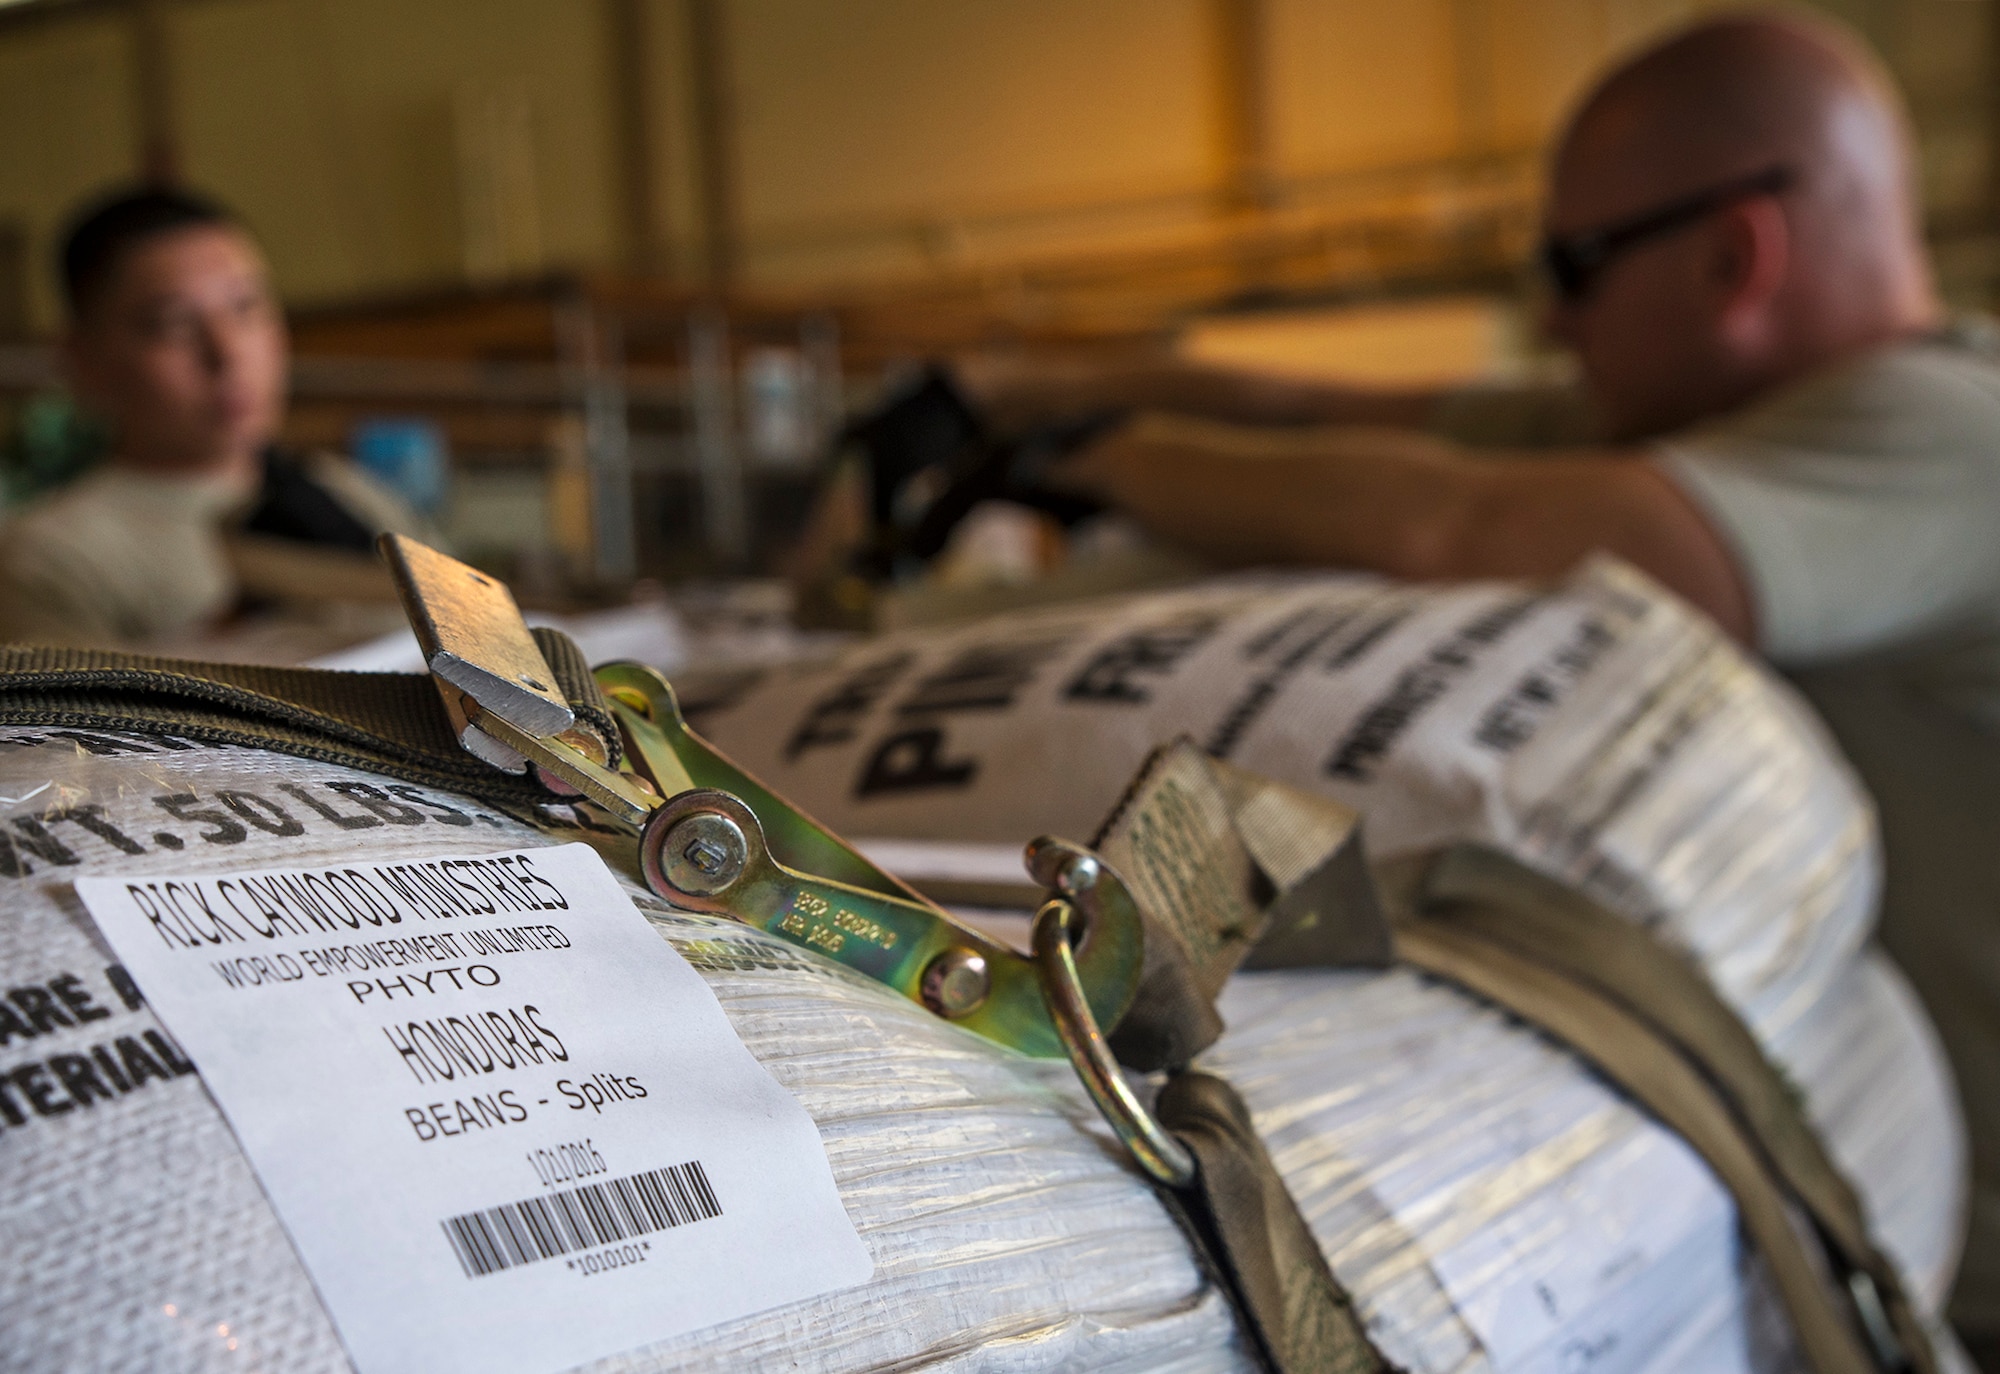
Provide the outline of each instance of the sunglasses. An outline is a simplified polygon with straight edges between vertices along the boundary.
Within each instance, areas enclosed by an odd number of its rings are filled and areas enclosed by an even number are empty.
[[[1585,298],[1604,269],[1620,254],[1641,243],[1688,225],[1743,198],[1782,192],[1792,185],[1796,177],[1791,167],[1778,166],[1688,195],[1665,205],[1604,227],[1564,236],[1546,236],[1538,251],[1539,263],[1562,299],[1574,303]]]

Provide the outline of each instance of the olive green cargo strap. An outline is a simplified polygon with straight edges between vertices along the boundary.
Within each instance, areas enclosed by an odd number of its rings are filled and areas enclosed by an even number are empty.
[[[1159,1120],[1193,1155],[1199,1186],[1189,1191],[1162,1190],[1171,1207],[1205,1255],[1220,1257],[1223,1283],[1271,1370],[1286,1374],[1380,1374],[1393,1369],[1368,1338],[1362,1321],[1339,1283],[1258,1135],[1242,1098],[1221,1078],[1191,1068],[1171,1075],[1154,1104]]]
[[[1163,939],[1148,939],[1138,995],[1109,1042],[1120,1063],[1144,1072],[1185,1066],[1220,1035],[1223,1025],[1212,1004],[1236,968],[1387,966],[1392,956],[1387,929],[1361,850],[1358,812],[1211,758],[1184,738],[1151,754],[1090,846],[1119,873]]]
[[[503,773],[467,753],[454,737],[429,676],[397,673],[350,673],[236,664],[210,664],[104,651],[0,645],[0,723],[166,734],[207,743],[266,750],[385,774],[425,785],[449,788],[504,805],[529,806],[551,797],[528,777]],[[575,687],[561,682],[574,702]],[[603,713],[601,695],[591,705]]]
[[[1740,1020],[1692,964],[1648,932],[1497,851],[1469,844],[1378,870],[1395,916],[1393,956],[1506,1010],[1564,1045],[1702,1155],[1734,1197],[1744,1227],[1770,1267],[1802,1352],[1816,1374],[1934,1373],[1936,1359],[1892,1264],[1870,1240],[1856,1196],[1814,1135],[1797,1099]],[[1271,1186],[1290,1214],[1283,1223],[1222,1238],[1241,1306],[1272,1347],[1314,1351],[1320,1360],[1275,1368],[1344,1368],[1353,1342],[1314,1346],[1317,1329],[1359,1329],[1330,1274],[1319,1302],[1297,1303],[1317,1285],[1305,1271],[1290,1291],[1259,1279],[1300,1221],[1228,1085],[1186,1067],[1222,1028],[1209,1002],[1233,968],[1381,963],[1382,911],[1375,888],[1355,889],[1360,854],[1353,812],[1206,758],[1184,741],[1154,754],[1095,844],[1172,940],[1171,958],[1149,942],[1138,1002],[1108,1042],[1128,1067],[1171,1071],[1151,1122],[1130,1131],[1149,1153],[1148,1129],[1179,1139],[1201,1166],[1235,1178],[1236,1193],[1203,1176],[1195,1201],[1217,1217],[1272,1219]],[[1270,1181],[1258,1203],[1239,1190],[1261,1167]],[[1115,1128],[1123,1107],[1106,1106]]]
[[[1092,850],[1114,868],[1149,919],[1139,991],[1108,1039],[1065,1011],[1060,962],[1065,903],[1052,900],[1037,916],[1035,942],[1051,1007],[1083,1082],[1160,1193],[1234,1308],[1258,1358],[1274,1374],[1386,1374],[1394,1368],[1377,1349],[1255,1130],[1246,1104],[1227,1082],[1191,1064],[1224,1030],[1212,1003],[1231,973],[1250,958],[1268,966],[1383,965],[1391,955],[1387,930],[1360,852],[1357,815],[1351,809],[1213,760],[1184,739],[1154,751],[1093,842]],[[1117,1070],[1119,1066],[1167,1075],[1150,1111],[1141,1105]]]
[[[621,735],[609,704],[595,677],[590,664],[576,644],[566,634],[550,627],[532,627],[530,633],[555,678],[555,685],[571,706],[583,728],[595,736],[604,749],[606,766],[616,768],[620,764],[623,751]]]
[[[1495,850],[1467,845],[1446,850],[1425,865],[1395,938],[1400,959],[1492,1002],[1546,1033],[1617,1085],[1703,1157],[1733,1195],[1743,1225],[1769,1266],[1802,1351],[1816,1374],[1860,1374],[1898,1369],[1934,1374],[1936,1359],[1893,1264],[1870,1240],[1858,1198],[1815,1136],[1794,1093],[1740,1020],[1692,963],[1640,928]]]

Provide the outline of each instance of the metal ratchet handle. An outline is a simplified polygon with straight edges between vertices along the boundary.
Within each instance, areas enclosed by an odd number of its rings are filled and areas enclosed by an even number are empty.
[[[816,823],[687,729],[667,679],[643,665],[616,662],[593,671],[623,735],[629,767],[611,768],[594,739],[586,739],[510,594],[498,581],[415,541],[391,535],[381,545],[460,745],[503,772],[532,770],[553,792],[589,801],[638,834],[642,873],[653,892],[684,908],[725,914],[845,964],[988,1039],[1037,1057],[1059,1057],[1065,1049],[1032,960],[963,925]],[[1136,995],[1143,954],[1144,927],[1128,894],[1095,857],[1074,846],[1040,842],[1029,849],[1029,868],[1047,887],[1096,893],[1075,950],[1078,983],[1100,1022],[1114,1024]]]
[[[671,798],[653,814],[639,843],[642,868],[648,887],[680,907],[725,914],[822,954],[903,993],[946,1020],[1033,1057],[1054,1058],[1070,1052],[1034,961],[962,924],[927,902],[896,897],[793,871],[772,858],[758,814],[729,792],[699,788]],[[1108,1024],[1124,1014],[1135,990],[1144,946],[1135,908],[1127,921],[1105,916],[1089,922],[1072,948],[1074,984],[1090,1015]],[[1095,867],[1097,861],[1086,855],[1080,864]]]
[[[1045,1018],[1021,1013],[1039,1011],[1040,1000],[1017,955],[976,932],[960,927],[922,904],[795,872],[772,859],[758,816],[736,796],[719,790],[697,789],[670,799],[654,815],[640,841],[641,866],[648,886],[678,907],[724,914],[839,962],[925,1005],[931,1012],[995,1041],[1043,1058],[1060,1049]]]
[[[619,722],[629,757],[667,797],[698,786],[732,793],[749,805],[766,825],[773,852],[788,867],[861,888],[930,905],[919,893],[868,859],[787,800],[775,793],[687,727],[670,682],[654,668],[624,660],[601,665],[593,671]]]
[[[598,670],[633,758],[665,793],[672,778],[696,784],[673,794],[648,815],[640,840],[641,868],[649,889],[680,907],[731,916],[853,968],[977,1034],[1035,1057],[1057,1057],[1066,1052],[1032,960],[964,925],[850,848],[687,729],[664,677],[638,665],[612,664]],[[1029,848],[1029,869],[1045,886],[1087,894],[1092,908],[1076,951],[1080,982],[1094,1014],[1109,1025],[1124,1015],[1136,992],[1145,939],[1137,908],[1122,884],[1088,851],[1061,841],[1041,841]],[[661,762],[673,771],[666,777],[652,770]]]

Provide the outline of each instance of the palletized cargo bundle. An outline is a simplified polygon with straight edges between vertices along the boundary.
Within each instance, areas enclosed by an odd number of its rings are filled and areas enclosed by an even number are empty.
[[[844,1204],[876,1266],[868,1283],[597,1362],[596,1369],[1067,1368],[1194,1371],[1255,1367],[1230,1307],[1061,1061],[1028,1060],[956,1029],[881,986],[756,929],[668,908],[637,881],[629,845],[564,804],[529,814],[325,762],[54,722],[0,728],[0,963],[12,1010],[0,1058],[0,1312],[4,1368],[344,1368],[342,1344],[240,1148],[185,1058],[121,977],[71,891],[76,877],[365,863],[386,868],[585,839],[601,848],[660,933],[701,972],[746,1044],[816,1121]],[[1087,840],[1153,744],[1181,733],[1233,763],[1361,806],[1373,854],[1386,862],[1458,839],[1484,839],[1567,881],[1693,955],[1791,1078],[1920,1307],[1936,1310],[1954,1266],[1965,1154],[1940,1054],[1900,978],[1863,948],[1878,879],[1867,804],[1809,719],[1708,626],[1627,571],[1604,565],[1551,592],[1503,586],[1421,589],[1337,577],[1233,582],[865,644],[840,661],[777,670],[696,722],[774,788],[850,835],[1015,844],[1045,830]],[[1761,1370],[1791,1367],[1788,1334],[1725,1193],[1694,1152],[1556,1045],[1458,989],[1401,968],[1239,973],[1221,997],[1228,1033],[1201,1061],[1241,1091],[1298,1206],[1383,1356],[1410,1370]]]

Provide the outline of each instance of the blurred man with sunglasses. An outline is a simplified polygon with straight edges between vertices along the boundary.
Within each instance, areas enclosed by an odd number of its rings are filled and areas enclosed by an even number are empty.
[[[960,376],[1001,422],[1126,407],[1137,414],[1072,460],[1067,475],[1172,541],[1222,560],[1366,567],[1409,578],[1551,577],[1602,549],[1644,568],[1790,674],[1818,706],[1879,801],[1888,857],[1883,935],[1943,1030],[1973,1128],[1975,1177],[1971,1235],[1953,1312],[1972,1337],[2000,1338],[2000,351],[1990,324],[1945,318],[1922,245],[1906,129],[1890,86],[1846,33],[1800,19],[1745,14],[1703,22],[1629,61],[1595,87],[1555,152],[1542,261],[1552,289],[1546,324],[1580,362],[1582,398],[1530,393],[1388,394],[1320,387],[1165,363],[1070,368],[971,361]]]

